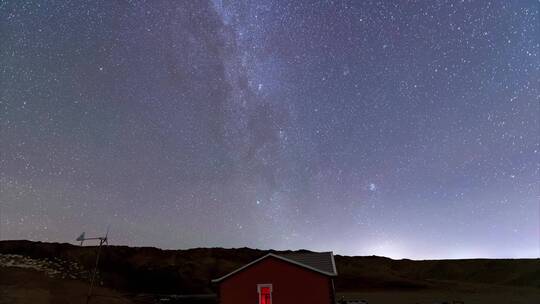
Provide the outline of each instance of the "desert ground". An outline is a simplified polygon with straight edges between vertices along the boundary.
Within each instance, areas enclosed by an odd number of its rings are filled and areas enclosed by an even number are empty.
[[[335,256],[339,276],[334,280],[338,299],[362,299],[371,304],[443,304],[498,304],[527,304],[540,303],[540,259],[518,259],[496,260],[485,259],[465,260],[394,260],[382,257],[357,257]],[[123,246],[110,246],[103,249],[98,276],[98,284],[90,303],[158,303],[215,304],[215,287],[209,281],[265,254],[263,251],[246,248],[234,249],[212,248],[201,248],[185,250],[163,250],[155,248],[135,248]],[[95,260],[96,247],[83,247],[66,244],[19,241],[0,241],[0,304],[17,303],[45,304],[50,303],[85,303],[88,290],[88,282]]]
[[[444,303],[511,304],[527,304],[540,303],[540,290],[533,288],[506,287],[485,285],[463,284],[458,287],[454,286],[448,290],[419,290],[411,291],[389,290],[369,290],[354,292],[341,292],[337,294],[337,299],[362,299],[371,304],[423,304]],[[0,304],[41,304],[56,303],[60,304],[67,303],[85,303],[88,289],[87,281],[67,278],[51,278],[46,273],[33,269],[26,269],[14,267],[2,267],[0,278]],[[124,294],[108,288],[97,287],[90,303],[101,304],[107,303],[118,304],[141,303],[182,303],[186,304],[205,303],[215,303],[211,300],[195,300],[169,299],[165,297],[130,294]]]
[[[88,290],[88,283],[82,280],[72,279],[52,278],[42,271],[16,267],[2,267],[0,270],[0,304],[43,304],[56,303],[60,304],[81,303],[85,303]],[[91,303],[100,304],[110,303],[113,304],[121,304],[134,303],[115,291],[107,288],[97,287],[95,291],[96,296],[92,298]]]
[[[479,286],[469,285],[467,289],[427,290],[408,291],[390,290],[378,290],[338,293],[338,300],[342,297],[346,299],[362,299],[371,304],[440,304],[444,303],[453,304],[474,304],[527,304],[540,303],[540,290],[532,288],[513,288],[497,286]]]

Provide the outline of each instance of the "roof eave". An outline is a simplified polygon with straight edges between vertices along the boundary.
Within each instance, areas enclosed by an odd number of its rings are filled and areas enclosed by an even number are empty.
[[[337,272],[334,259],[333,253],[331,253],[333,267],[334,273],[330,273],[310,266],[278,255],[272,253],[268,253],[268,254],[253,261],[219,278],[211,280],[212,283],[218,283],[231,276],[249,267],[254,264],[258,263],[260,261],[269,257],[274,257],[281,260],[294,264],[300,267],[308,269],[327,276],[333,277],[337,277]]]

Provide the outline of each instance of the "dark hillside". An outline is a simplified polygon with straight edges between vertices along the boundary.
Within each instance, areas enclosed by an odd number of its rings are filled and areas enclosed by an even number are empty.
[[[116,289],[141,293],[186,294],[201,294],[213,292],[210,281],[265,254],[265,251],[246,248],[233,249],[213,248],[201,248],[182,250],[164,250],[146,247],[109,246],[104,248],[100,265],[100,277],[104,285]],[[339,275],[335,282],[337,292],[377,289],[412,290],[435,288],[442,288],[449,282],[460,282],[540,288],[540,259],[520,259],[432,260],[426,261],[394,260],[382,257],[357,257],[335,256]],[[96,247],[84,247],[68,244],[48,243],[25,241],[0,241],[0,254],[15,254],[40,259],[51,259],[56,258],[81,264],[84,268],[89,269],[93,266]]]
[[[402,260],[395,260],[379,257],[347,257],[337,256],[336,261],[341,275],[336,282],[336,288],[343,290],[352,290],[358,287],[359,280],[368,280],[361,285],[374,287],[411,288],[436,287],[439,283],[450,282],[473,283],[528,287],[540,288],[540,259],[479,259],[457,260],[426,260],[422,261]]]

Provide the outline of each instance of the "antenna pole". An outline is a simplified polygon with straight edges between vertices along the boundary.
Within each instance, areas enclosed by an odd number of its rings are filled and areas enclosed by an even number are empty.
[[[87,297],[86,304],[88,304],[90,300],[92,293],[93,289],[99,261],[101,249],[104,242],[105,243],[106,242],[106,238],[100,238],[100,242],[97,253],[95,265],[91,279],[91,280]]]
[[[107,244],[108,246],[108,236],[109,228],[108,226],[106,235],[103,237],[93,237],[89,238],[85,237],[85,233],[84,232],[75,240],[80,241],[81,246],[82,246],[84,241],[87,240],[99,240],[99,245],[97,249],[96,259],[90,282],[89,288],[86,300],[86,304],[88,304],[90,301],[92,294],[96,278],[99,262],[101,251],[103,244]]]

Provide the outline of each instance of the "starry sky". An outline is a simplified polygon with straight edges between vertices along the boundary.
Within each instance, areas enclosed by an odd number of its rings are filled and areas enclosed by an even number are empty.
[[[380,255],[398,258],[535,257],[540,255],[540,25],[539,1],[238,1],[38,1],[0,0],[0,238],[71,242],[84,230],[88,236],[101,234],[111,225],[110,243],[167,248],[232,247],[327,250],[350,255]]]

